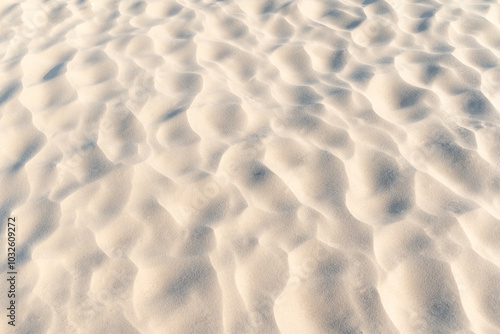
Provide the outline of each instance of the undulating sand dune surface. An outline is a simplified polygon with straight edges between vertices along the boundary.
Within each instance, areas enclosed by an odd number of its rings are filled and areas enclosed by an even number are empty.
[[[492,0],[150,0],[22,0],[3,0],[0,5],[0,216],[2,333],[167,333],[171,334],[264,333],[302,334],[347,333],[500,334],[500,3]]]

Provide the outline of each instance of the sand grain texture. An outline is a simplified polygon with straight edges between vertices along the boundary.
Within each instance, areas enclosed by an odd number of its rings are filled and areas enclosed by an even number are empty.
[[[180,334],[257,333],[310,334],[343,333],[500,334],[500,4],[496,1],[298,0],[174,0],[104,0],[1,1],[0,8],[0,216],[2,333],[165,333]],[[7,316],[7,218],[16,217],[16,327],[9,326]]]

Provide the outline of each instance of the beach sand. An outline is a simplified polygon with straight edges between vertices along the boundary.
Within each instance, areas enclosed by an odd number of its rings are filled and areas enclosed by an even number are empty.
[[[448,0],[227,0],[77,0],[5,0],[0,3],[0,292],[0,333],[101,333],[234,334],[257,333],[310,334],[343,333],[500,334],[500,5],[498,1]]]

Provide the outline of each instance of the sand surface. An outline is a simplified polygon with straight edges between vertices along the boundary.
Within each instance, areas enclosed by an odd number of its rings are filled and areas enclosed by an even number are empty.
[[[102,333],[233,334],[258,333],[308,334],[339,333],[500,334],[500,3],[492,0],[291,0],[162,0],[152,1],[122,0],[2,0],[0,4],[0,301],[0,333]],[[8,227],[9,218],[15,218],[15,298],[9,298]],[[15,300],[15,327],[9,324],[9,301]]]

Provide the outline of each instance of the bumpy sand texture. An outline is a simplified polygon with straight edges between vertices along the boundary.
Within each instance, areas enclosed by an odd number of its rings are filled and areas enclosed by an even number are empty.
[[[200,0],[118,1],[114,0],[26,1],[4,0],[0,6],[0,159],[1,276],[1,310],[6,308],[6,218],[17,217],[17,326],[13,330],[2,311],[2,333],[171,333],[175,334],[248,333],[320,334],[325,333],[500,333],[500,6],[496,1],[448,0],[405,1],[391,0],[260,0],[222,1]]]

